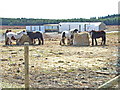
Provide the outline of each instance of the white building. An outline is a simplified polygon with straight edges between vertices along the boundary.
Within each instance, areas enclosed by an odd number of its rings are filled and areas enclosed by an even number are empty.
[[[47,30],[51,30],[53,31],[56,30],[54,31],[58,30],[58,24],[44,24],[46,32]]]
[[[61,32],[65,30],[76,29],[77,29],[81,32],[86,31],[96,30],[97,31],[106,29],[106,25],[102,22],[63,22],[59,23],[59,32]]]
[[[39,31],[43,32],[48,31],[58,31],[58,24],[43,24],[45,25],[37,26],[26,26],[26,31],[28,32]]]
[[[45,27],[43,26],[26,26],[26,31],[28,32],[32,32],[36,31],[43,32],[44,34],[45,30]]]

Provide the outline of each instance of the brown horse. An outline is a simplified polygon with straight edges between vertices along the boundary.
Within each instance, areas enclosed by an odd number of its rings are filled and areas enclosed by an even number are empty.
[[[33,43],[35,43],[35,39],[38,39],[39,43],[37,44],[40,45],[42,44],[43,46],[44,42],[43,33],[39,32],[27,32],[28,37],[29,36]]]
[[[93,30],[89,32],[91,36],[92,40],[92,47],[94,44],[94,39],[97,46],[97,42],[96,38],[102,38],[102,40],[101,45],[105,45],[106,43],[106,32],[104,31],[97,31]]]

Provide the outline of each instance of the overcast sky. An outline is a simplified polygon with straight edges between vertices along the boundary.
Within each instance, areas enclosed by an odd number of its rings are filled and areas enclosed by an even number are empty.
[[[82,18],[87,18],[94,17],[105,16],[113,14],[117,14],[118,12],[118,4],[119,0],[1,0],[0,3],[0,17],[3,17],[8,18],[6,17],[13,18],[35,18],[52,19],[59,19]]]

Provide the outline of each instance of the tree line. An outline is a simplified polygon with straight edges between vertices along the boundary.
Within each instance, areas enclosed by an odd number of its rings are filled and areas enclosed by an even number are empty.
[[[112,15],[104,16],[96,18],[97,17],[91,17],[90,19],[80,18],[65,19],[41,19],[27,18],[0,18],[2,21],[2,25],[13,26],[21,26],[32,25],[36,25],[51,24],[57,24],[61,22],[103,22],[107,25],[120,25],[120,14],[114,14]]]

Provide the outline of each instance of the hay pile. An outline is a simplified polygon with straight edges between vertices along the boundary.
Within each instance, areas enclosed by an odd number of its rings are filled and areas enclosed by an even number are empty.
[[[83,33],[78,33],[74,34],[73,45],[78,46],[89,46],[90,44],[89,37],[87,32],[81,32]]]
[[[29,36],[24,34],[21,38],[18,43],[18,45],[24,45],[25,42],[29,42],[29,44],[33,44]]]

